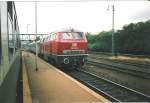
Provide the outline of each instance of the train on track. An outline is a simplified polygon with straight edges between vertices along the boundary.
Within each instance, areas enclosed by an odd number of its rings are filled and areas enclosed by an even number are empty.
[[[37,45],[38,49],[37,49],[39,56],[58,66],[62,66],[77,67],[75,68],[82,67],[84,65],[87,60],[87,55],[88,57],[87,50],[87,40],[84,32],[74,29],[70,28],[72,29],[65,29],[56,31],[51,33],[45,37],[37,41]],[[28,44],[28,49],[34,53],[36,52],[36,42],[31,42],[33,43]]]
[[[21,57],[20,46],[21,46],[19,34],[19,28],[17,16],[15,5],[15,2],[11,1],[0,1],[0,102],[3,103],[14,103],[18,102],[16,98],[18,87],[17,89],[19,74],[21,73],[19,73],[21,69]]]

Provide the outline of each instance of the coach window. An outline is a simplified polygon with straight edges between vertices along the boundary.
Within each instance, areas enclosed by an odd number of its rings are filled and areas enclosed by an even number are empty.
[[[1,45],[1,29],[0,32],[0,67],[1,65],[2,54],[1,56],[2,51],[1,48],[2,48]]]
[[[15,31],[14,38],[14,45],[16,48],[17,44],[17,35]],[[14,24],[14,28],[16,32],[17,30],[17,20],[15,15]]]
[[[8,10],[7,8],[8,14],[8,33],[9,37],[8,35],[9,39],[8,37],[9,43],[9,59],[10,61],[13,55],[14,42],[13,38],[14,39],[13,35],[14,37],[13,32],[13,11],[12,6],[13,8],[12,2],[8,2],[10,1],[6,2],[8,3]]]
[[[13,31],[12,26],[12,21],[9,15],[8,16],[8,27],[9,41],[9,52],[10,56],[9,54],[9,59],[11,59],[13,55],[13,45],[14,47],[13,38],[13,33],[12,29]]]
[[[13,16],[13,11],[12,6],[13,8],[12,1],[9,1],[7,2],[8,6],[8,11],[11,18],[12,20]]]

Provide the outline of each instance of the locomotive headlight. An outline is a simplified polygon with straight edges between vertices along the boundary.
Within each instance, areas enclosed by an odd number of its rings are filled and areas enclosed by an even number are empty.
[[[65,50],[63,50],[63,54],[67,54],[67,51]]]
[[[87,58],[85,56],[83,59],[83,62],[87,62]]]
[[[64,58],[64,64],[68,64],[70,62],[68,58]]]
[[[84,54],[85,52],[85,50],[81,50],[81,53]]]

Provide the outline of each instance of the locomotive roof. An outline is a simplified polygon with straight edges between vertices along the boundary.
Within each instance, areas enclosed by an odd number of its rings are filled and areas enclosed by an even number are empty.
[[[61,29],[54,32],[83,32],[83,31],[71,28],[69,29]]]

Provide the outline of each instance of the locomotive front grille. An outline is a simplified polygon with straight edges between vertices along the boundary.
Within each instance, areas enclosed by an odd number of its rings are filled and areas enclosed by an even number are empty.
[[[85,50],[64,50],[63,53],[68,55],[73,54],[84,54],[85,52]]]

